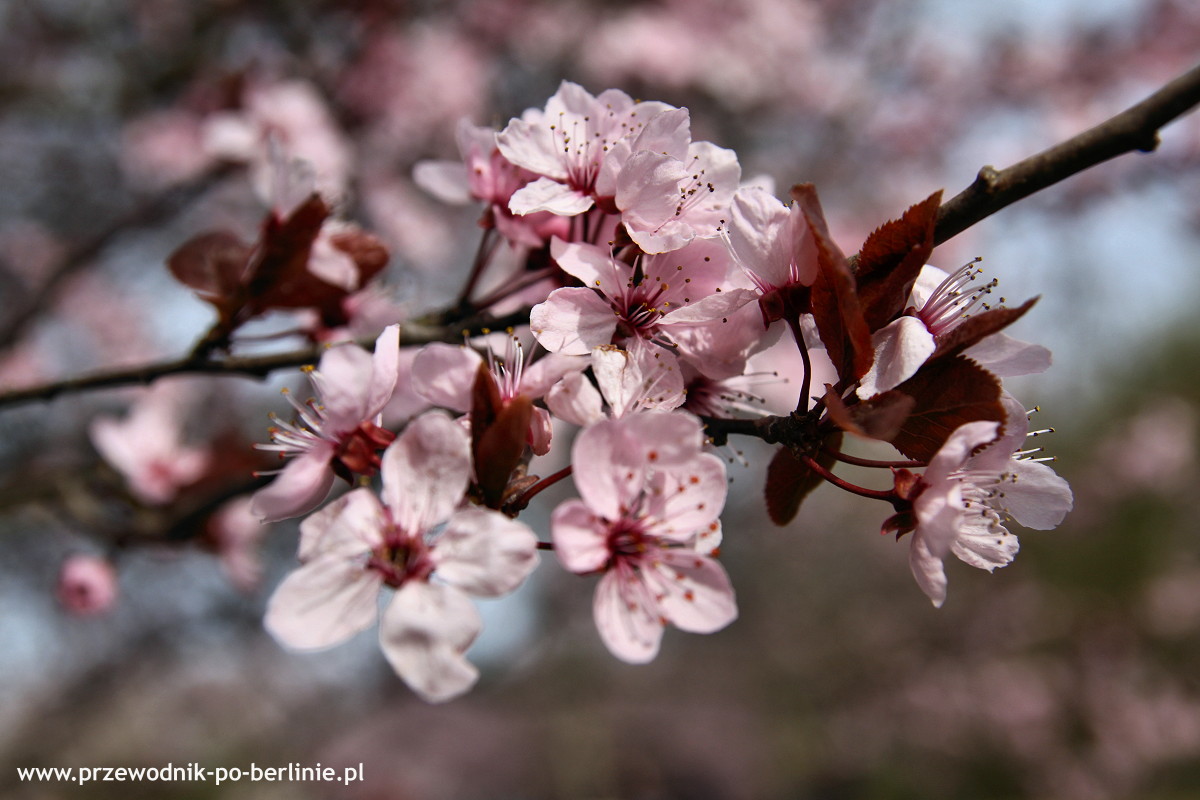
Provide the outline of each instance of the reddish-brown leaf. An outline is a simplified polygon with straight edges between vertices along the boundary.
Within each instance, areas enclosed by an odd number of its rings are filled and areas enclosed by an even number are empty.
[[[910,291],[920,270],[927,262],[934,246],[934,229],[942,194],[940,190],[924,201],[911,207],[897,220],[887,222],[868,236],[859,254],[855,272],[859,297],[868,327],[872,331],[882,328],[904,309]]]
[[[521,395],[504,403],[492,374],[486,364],[480,363],[473,386],[470,416],[473,454],[477,484],[485,504],[493,509],[502,505],[510,478],[524,455],[533,407],[529,398]]]
[[[781,526],[789,523],[796,515],[803,501],[822,481],[821,476],[794,455],[789,447],[780,447],[768,467],[765,488],[765,496],[768,513],[772,521]],[[815,458],[822,467],[830,468],[835,460],[831,454],[823,452]],[[839,431],[827,439],[831,450],[835,451],[840,446],[842,435]]]
[[[1015,308],[1002,307],[974,314],[964,319],[956,326],[938,338],[936,350],[930,358],[938,358],[957,354],[977,343],[985,337],[998,332],[1014,322],[1022,316],[1034,305],[1038,298],[1034,297]]]
[[[246,270],[252,248],[244,243],[233,234],[225,231],[217,231],[199,235],[187,241],[168,257],[167,264],[174,277],[197,293],[198,297],[225,311],[237,293]]]
[[[503,504],[510,479],[524,456],[533,408],[531,400],[523,395],[511,399],[505,403],[493,422],[476,441],[475,454],[476,476],[484,502],[489,507],[499,509]]]
[[[832,420],[840,429],[864,437],[889,442],[897,434],[915,405],[914,399],[909,395],[893,390],[876,395],[868,400],[849,406],[827,385],[828,390],[824,398],[825,406]]]
[[[360,284],[366,283],[386,266],[390,257],[388,250],[378,238],[358,228],[351,228],[329,237],[334,247],[344,252],[352,258],[358,268]]]
[[[914,398],[914,406],[899,431],[890,441],[908,458],[928,462],[957,427],[968,422],[987,420],[1004,423],[1005,413],[1000,401],[1001,387],[999,379],[963,356],[930,360],[913,376],[894,390]]]
[[[314,193],[285,219],[269,216],[263,227],[259,253],[249,283],[249,294],[256,309],[320,307],[335,299],[339,301],[345,294],[344,290],[326,283],[307,270],[312,246],[330,212],[329,208],[318,194]]]
[[[846,258],[831,237],[814,187],[810,183],[793,186],[792,196],[799,204],[814,238],[818,253],[818,273],[811,290],[811,309],[821,339],[841,379],[850,382],[860,379],[870,368],[873,357],[870,331],[862,314],[855,283]]]

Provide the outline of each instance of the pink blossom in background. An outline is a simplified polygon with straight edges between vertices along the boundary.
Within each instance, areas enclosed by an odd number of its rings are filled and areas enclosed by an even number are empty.
[[[190,111],[179,109],[167,109],[148,113],[127,123],[122,133],[121,165],[124,171],[135,184],[152,190],[159,189],[191,179],[210,166],[217,157],[205,147],[202,117]]]
[[[101,416],[94,419],[89,428],[90,437],[99,454],[124,477],[131,493],[143,503],[157,506],[171,502],[178,493],[201,478],[209,466],[211,455],[208,448],[184,445],[183,427],[187,411],[179,386],[160,381],[141,395],[124,419]]]
[[[252,511],[252,500],[248,497],[240,497],[224,504],[213,514],[208,523],[207,533],[222,567],[232,584],[242,592],[252,592],[260,585],[263,570],[261,548],[264,537],[271,529]]]
[[[274,184],[279,174],[274,164],[281,157],[286,164],[296,158],[311,166],[313,185],[322,196],[338,198],[345,194],[354,162],[352,146],[338,127],[325,102],[311,84],[299,80],[276,83],[252,85],[245,91],[242,110],[215,113],[205,121],[203,139],[205,152],[216,157],[250,164],[258,193],[265,198],[279,198],[280,193]]]
[[[65,559],[60,568],[56,592],[60,605],[69,613],[80,616],[90,616],[104,613],[111,609],[116,601],[119,592],[116,571],[109,560],[92,555],[76,554]]]

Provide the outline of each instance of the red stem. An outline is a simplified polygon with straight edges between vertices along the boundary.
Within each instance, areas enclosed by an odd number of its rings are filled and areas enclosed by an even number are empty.
[[[860,496],[892,503],[898,499],[897,495],[892,491],[873,490],[850,483],[832,473],[810,456],[802,456],[800,460],[825,480],[847,491]]]

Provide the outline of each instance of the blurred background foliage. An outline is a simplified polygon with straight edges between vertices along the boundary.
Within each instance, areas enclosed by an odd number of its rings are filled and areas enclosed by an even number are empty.
[[[1019,384],[1018,393],[1056,433],[1043,440],[1076,492],[1076,509],[1056,532],[1022,532],[1023,554],[994,576],[951,564],[948,604],[934,611],[909,576],[905,546],[875,534],[888,510],[820,490],[786,530],[770,526],[760,500],[765,449],[746,446],[747,469],[735,464],[723,557],[739,593],[740,621],[713,637],[669,635],[655,663],[630,668],[607,655],[591,626],[591,581],[563,573],[549,558],[519,596],[488,606],[485,634],[472,653],[485,675],[473,693],[445,707],[425,707],[388,671],[369,633],[328,654],[287,655],[260,630],[264,600],[294,559],[295,527],[276,526],[263,542],[265,574],[259,588],[238,592],[203,548],[154,546],[119,551],[120,602],[104,617],[72,618],[53,599],[58,565],[68,553],[97,546],[80,519],[103,518],[106,529],[154,527],[95,488],[111,481],[84,432],[94,414],[124,408],[130,394],[108,391],[0,411],[0,784],[5,797],[252,798],[786,798],[886,800],[1025,798],[1182,800],[1200,795],[1200,553],[1195,512],[1200,336],[1198,325],[1200,125],[1191,117],[1168,128],[1160,152],[1106,164],[997,215],[934,252],[942,268],[982,255],[1009,298],[1043,295],[1015,333],[1054,348],[1056,368]],[[499,124],[548,98],[562,78],[690,107],[695,135],[738,150],[745,174],[817,183],[840,245],[851,253],[872,228],[940,187],[955,193],[987,162],[1001,167],[1109,117],[1196,62],[1200,7],[1187,0],[1128,0],[991,3],[942,0],[665,0],[656,3],[525,0],[303,2],[299,0],[9,0],[0,3],[0,379],[5,388],[184,353],[208,326],[208,310],[168,278],[162,260],[187,237],[220,224],[251,234],[262,212],[245,174],[214,174],[200,152],[199,125],[255,88],[305,81],[352,155],[344,213],[382,236],[394,252],[388,278],[401,302],[416,312],[446,301],[474,249],[473,212],[445,209],[412,185],[416,160],[453,157],[457,119]],[[365,764],[365,782],[344,788],[312,784],[17,784],[13,766],[161,765]],[[280,381],[188,379],[196,436],[228,430],[259,442]],[[537,524],[565,491],[532,513]]]

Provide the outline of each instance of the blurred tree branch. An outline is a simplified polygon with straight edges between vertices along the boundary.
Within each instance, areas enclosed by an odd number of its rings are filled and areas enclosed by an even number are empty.
[[[1200,105],[1200,64],[1140,102],[1113,117],[1078,135],[1000,171],[991,166],[982,167],[974,183],[940,207],[934,236],[935,244],[941,244],[994,213],[1045,188],[1110,159],[1132,151],[1153,152],[1159,145],[1159,129]]]

